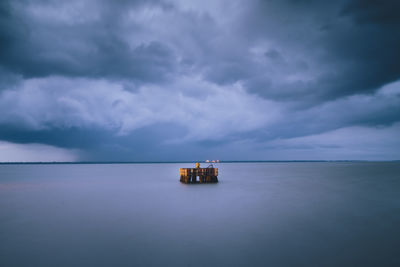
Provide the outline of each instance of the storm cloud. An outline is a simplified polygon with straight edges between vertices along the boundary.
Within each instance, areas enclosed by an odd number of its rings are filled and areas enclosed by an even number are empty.
[[[100,0],[59,2],[50,0],[16,0],[0,2],[0,140],[3,148],[16,151],[10,161],[16,160],[17,156],[37,150],[42,159],[51,157],[68,160],[145,161],[191,160],[214,158],[230,160],[329,159],[400,159],[400,145],[398,141],[400,118],[400,4],[396,1],[337,1],[326,3],[311,0],[229,1],[116,1]],[[8,152],[1,149],[2,161],[6,161]]]

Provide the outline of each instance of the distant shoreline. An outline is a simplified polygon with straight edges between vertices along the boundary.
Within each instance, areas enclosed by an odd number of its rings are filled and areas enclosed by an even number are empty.
[[[198,161],[151,161],[153,162],[147,161],[140,162],[130,161],[82,161],[80,162],[0,162],[0,165],[41,165],[41,164],[45,165],[52,164],[162,164],[193,163],[197,162],[204,163],[210,163],[212,162]],[[232,161],[226,160],[228,161],[221,161],[218,163],[300,163],[315,162],[315,163],[319,162],[323,163],[324,162],[328,163],[329,162],[400,162],[400,160],[262,160],[236,161],[232,160]],[[217,162],[212,164],[218,164]]]

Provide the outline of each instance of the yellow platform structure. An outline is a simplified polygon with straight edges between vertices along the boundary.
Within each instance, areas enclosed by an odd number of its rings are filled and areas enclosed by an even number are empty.
[[[218,181],[218,168],[211,167],[205,168],[201,168],[196,163],[197,168],[180,168],[180,182],[188,184],[193,183],[217,183]]]

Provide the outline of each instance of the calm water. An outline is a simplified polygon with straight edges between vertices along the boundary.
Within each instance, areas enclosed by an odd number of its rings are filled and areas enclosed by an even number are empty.
[[[220,184],[186,185],[179,183],[179,168],[193,166],[191,164],[29,165],[0,165],[0,266],[400,266],[400,163],[245,163],[241,164],[219,164]]]

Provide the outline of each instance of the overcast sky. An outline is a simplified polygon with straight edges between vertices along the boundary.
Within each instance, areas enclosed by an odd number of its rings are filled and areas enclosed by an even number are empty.
[[[380,0],[321,1],[305,0],[159,0],[138,0],[130,1],[86,0],[55,1],[49,0],[2,0],[0,4],[0,161],[164,161],[218,159],[223,160],[310,160],[328,159],[391,160],[400,158],[400,1]]]

